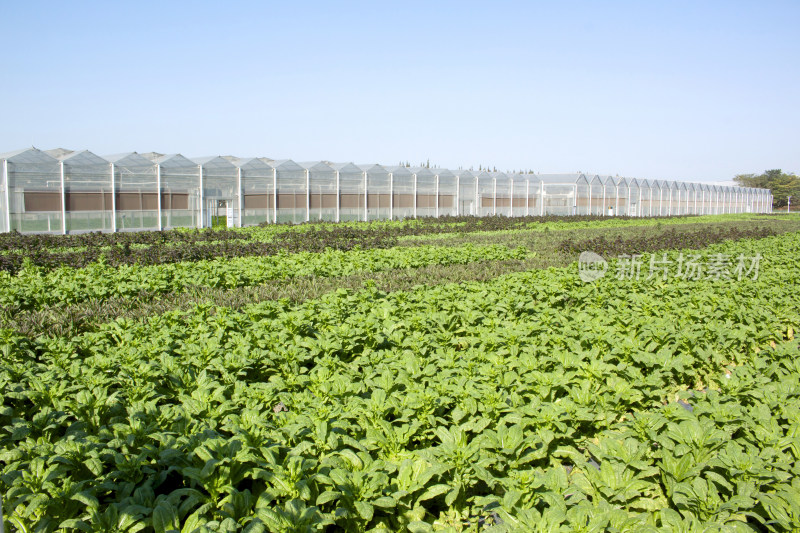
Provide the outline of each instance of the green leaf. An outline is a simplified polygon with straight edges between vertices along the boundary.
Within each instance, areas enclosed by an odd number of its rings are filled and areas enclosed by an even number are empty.
[[[360,501],[355,501],[355,507],[360,516],[366,521],[370,521],[373,517],[374,509],[372,505],[366,502]]]
[[[451,490],[451,487],[445,484],[438,484],[430,487],[425,490],[417,499],[418,502],[426,501],[427,500],[432,499]]]

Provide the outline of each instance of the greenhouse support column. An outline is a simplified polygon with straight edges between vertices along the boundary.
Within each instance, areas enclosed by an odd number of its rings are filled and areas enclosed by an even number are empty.
[[[115,168],[115,164],[110,162],[111,182],[112,211],[112,215],[111,228],[112,232],[117,232],[117,219],[116,196],[116,189]]]
[[[530,181],[528,178],[526,181],[526,195],[525,216],[529,216],[529,210],[530,188]]]
[[[62,234],[66,234],[66,206],[65,183],[65,172],[63,160],[59,162],[60,178],[60,183],[61,217],[61,228]]]
[[[588,213],[586,214],[591,215],[592,213],[592,204],[593,188],[591,184],[589,185],[588,194]]]
[[[413,174],[413,216],[416,220],[417,216],[417,196],[418,192],[417,183],[417,173]]]
[[[479,217],[481,213],[480,190],[480,183],[481,179],[477,176],[475,179],[475,215]]]
[[[242,227],[242,223],[243,215],[242,217],[243,205],[242,182],[242,171],[241,167],[237,167],[237,198],[238,216],[236,222],[236,227]]]
[[[310,221],[310,173],[309,169],[305,169],[306,187],[306,211],[305,220],[306,222]]]
[[[393,205],[394,201],[393,178],[393,173],[389,173],[389,195],[390,199],[389,204],[389,220],[393,220]]]
[[[663,194],[663,188],[659,187],[659,203],[658,216],[662,216],[662,212]]]
[[[273,223],[277,224],[278,220],[277,213],[278,205],[277,207],[278,201],[278,197],[277,174],[277,169],[273,167]]]
[[[603,185],[603,189],[602,204],[600,212],[601,212],[601,216],[605,216],[606,214],[606,187],[604,183]]]
[[[540,182],[540,193],[539,197],[540,203],[540,216],[544,216],[545,192],[544,194],[544,181]]]
[[[435,192],[435,217],[438,218],[439,216],[439,176],[435,174],[435,184],[434,182],[435,188],[434,186]]]
[[[496,178],[492,178],[493,189],[492,206],[492,216],[496,215],[496,210],[497,188],[497,180]]]
[[[335,222],[340,222],[340,210],[341,198],[340,177],[340,173],[337,169],[335,176],[336,198]]]
[[[367,171],[364,171],[364,222],[368,221],[368,176]]]
[[[513,211],[514,189],[514,180],[510,178],[510,196],[509,200],[510,204],[509,209],[509,216],[513,218]]]
[[[199,216],[198,227],[203,229],[205,220],[204,215],[205,215],[204,204],[204,194],[203,173],[203,169],[202,165],[198,165],[199,173]]]
[[[631,198],[632,200],[631,192],[631,188],[629,183],[628,187],[628,191],[626,207],[626,212],[628,216],[630,214],[631,206]]]
[[[157,200],[157,212],[158,222],[157,227],[160,232],[163,228],[162,227],[162,188],[161,169],[160,164],[156,164],[156,178]]]
[[[577,215],[578,213],[578,189],[577,182],[573,187],[574,200],[573,201],[573,215]]]
[[[10,216],[10,184],[8,168],[8,162],[5,158],[3,161],[2,173],[3,171],[3,183],[5,186],[4,194],[5,196],[5,212],[1,215],[5,218],[6,224],[5,230],[9,232],[11,231]],[[0,511],[0,520],[2,520],[2,514]]]
[[[615,199],[614,216],[619,216],[619,187],[617,184],[615,187]]]
[[[456,210],[456,216],[459,216],[461,214],[460,203],[460,176],[456,176],[456,182],[455,180],[456,186],[455,194]]]

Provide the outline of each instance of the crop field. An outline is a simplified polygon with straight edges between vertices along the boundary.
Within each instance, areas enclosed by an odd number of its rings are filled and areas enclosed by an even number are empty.
[[[800,216],[743,214],[664,218],[541,217],[454,218],[209,230],[52,236],[0,233],[0,495],[5,531],[167,532],[454,531],[800,531],[800,333]],[[586,264],[582,251],[605,259]]]

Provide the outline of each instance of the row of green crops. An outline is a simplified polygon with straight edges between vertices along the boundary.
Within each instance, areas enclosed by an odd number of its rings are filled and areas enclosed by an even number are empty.
[[[477,246],[466,245],[459,247],[445,247],[423,246],[408,248],[377,249],[341,251],[329,250],[319,253],[303,252],[291,254],[284,253],[263,257],[241,257],[146,266],[136,265],[110,266],[101,261],[79,269],[64,267],[49,271],[35,267],[26,268],[16,274],[0,271],[0,305],[9,313],[19,309],[33,309],[55,304],[69,304],[91,299],[99,300],[135,296],[141,292],[156,293],[181,292],[192,286],[231,288],[263,284],[272,281],[304,276],[329,277],[340,276],[361,272],[375,272],[394,269],[417,268],[429,265],[463,264],[479,261],[493,261],[525,258],[529,252],[524,248],[511,249],[500,245]]]
[[[6,519],[19,530],[152,531],[378,531],[493,528],[497,531],[792,530],[800,527],[800,362],[794,331],[800,327],[800,306],[795,296],[800,277],[800,233],[762,239],[716,244],[702,254],[763,255],[758,279],[618,279],[610,275],[588,285],[579,280],[577,267],[510,274],[489,282],[441,286],[387,294],[372,289],[354,293],[342,291],[295,306],[286,301],[261,303],[238,311],[201,305],[189,312],[170,312],[142,322],[115,321],[73,338],[26,338],[5,329],[0,336],[0,486]]]

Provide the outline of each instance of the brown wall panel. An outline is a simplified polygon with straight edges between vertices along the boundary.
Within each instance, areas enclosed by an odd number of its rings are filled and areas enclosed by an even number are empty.
[[[71,212],[86,211],[101,211],[105,210],[112,211],[111,193],[106,194],[98,192],[68,192],[65,196],[66,210]]]
[[[414,198],[413,194],[394,194],[393,203],[393,207],[404,208],[413,208],[414,204]]]
[[[249,194],[244,196],[244,209],[264,209],[266,208],[271,209],[274,207],[274,194]]]
[[[487,197],[483,196],[480,198],[481,202],[481,207],[485,208],[489,208],[493,207],[493,198],[491,197]]]
[[[513,207],[516,208],[522,208],[526,207],[526,199],[524,198],[515,198],[517,197],[513,198]]]
[[[142,209],[142,202],[140,197],[140,193],[117,193],[117,209],[122,211],[123,210],[129,210],[134,211]]]
[[[181,210],[189,210],[189,194],[162,193],[162,209]]]
[[[496,200],[496,207],[499,208],[504,207],[506,208],[510,206],[510,199],[506,197],[497,197]]]
[[[445,195],[439,194],[439,206],[443,208],[451,208],[455,206],[455,197],[452,195]]]
[[[435,205],[436,197],[437,196],[433,195],[417,194],[417,208],[435,208],[436,204]]]
[[[336,208],[336,193],[326,193],[320,194],[316,193],[311,195],[310,200],[310,208]]]
[[[359,208],[363,207],[364,203],[364,194],[341,194],[341,208]]]
[[[278,193],[277,204],[278,209],[289,209],[306,208],[306,195],[303,193]]]
[[[24,194],[24,208],[26,212],[57,211],[61,211],[61,198],[60,193],[45,192],[25,191]]]
[[[142,203],[142,210],[158,210],[158,198],[157,193],[153,192],[153,193],[141,193]]]
[[[390,203],[390,194],[368,194],[368,208],[388,208]]]
[[[93,211],[112,211],[112,198],[111,193],[91,192],[67,192],[65,196],[66,210],[70,212]],[[117,211],[157,210],[157,196],[154,192],[142,193],[117,193]],[[60,193],[26,191],[24,195],[25,210],[30,212],[43,211],[60,211],[61,207]],[[162,193],[162,209],[168,209],[185,210],[189,208],[189,194]]]

